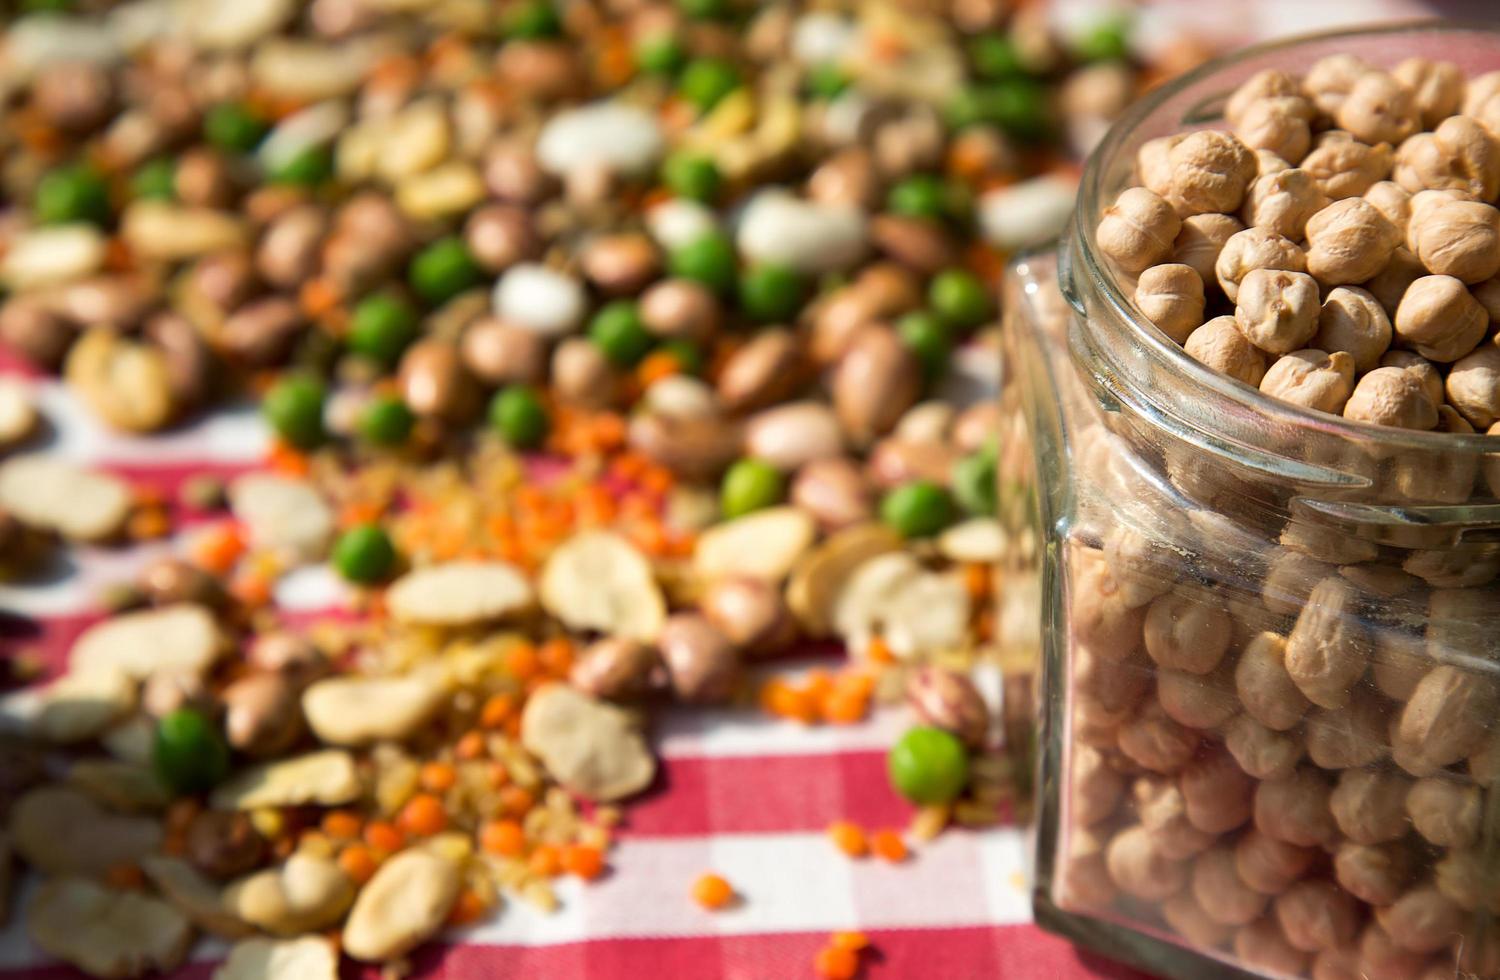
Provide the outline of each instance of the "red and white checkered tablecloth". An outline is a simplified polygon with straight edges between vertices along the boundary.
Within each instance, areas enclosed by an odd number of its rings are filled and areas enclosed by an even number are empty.
[[[550,916],[514,901],[494,920],[423,949],[414,962],[418,976],[446,980],[531,978],[597,980],[655,977],[689,980],[777,980],[811,976],[810,961],[832,930],[862,929],[876,945],[863,974],[870,978],[1078,980],[1145,976],[1075,949],[1030,923],[1028,835],[1020,826],[945,833],[901,866],[841,856],[824,836],[829,821],[846,818],[870,827],[905,826],[911,811],[887,786],[883,754],[905,720],[889,710],[858,726],[812,729],[751,714],[677,710],[660,720],[655,734],[665,770],[660,787],[632,806],[608,876],[587,888],[567,880],[559,887],[563,908]],[[266,450],[267,435],[249,409],[223,413],[162,437],[139,439],[108,434],[87,418],[54,381],[36,379],[36,394],[53,431],[49,450],[169,492],[194,472],[231,475],[253,466]],[[29,650],[60,666],[74,637],[99,616],[90,603],[101,585],[126,578],[162,545],[123,552],[85,549],[68,575],[40,585],[0,585],[0,656]],[[1227,41],[1420,15],[1428,6],[1412,0],[1276,0],[1223,4],[1168,0],[1148,6],[1144,27],[1162,37],[1183,23]],[[306,569],[279,585],[277,602],[293,616],[313,617],[340,608],[340,586],[324,569]],[[29,942],[14,911],[0,934],[0,979],[74,977],[76,971],[48,964]],[[726,876],[746,900],[736,908],[711,915],[687,899],[692,879],[709,868]],[[182,978],[208,978],[223,947],[203,943]],[[0,351],[0,373],[24,373]],[[1487,0],[1458,5],[1482,15]],[[1061,6],[1097,4],[1096,0],[1057,0]],[[203,515],[181,514],[188,528]],[[24,907],[25,886],[11,908]]]

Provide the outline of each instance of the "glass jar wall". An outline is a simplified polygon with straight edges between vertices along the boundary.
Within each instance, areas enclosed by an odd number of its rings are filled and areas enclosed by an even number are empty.
[[[1500,493],[1500,439],[1379,428],[1285,405],[1203,367],[1141,317],[1092,239],[1102,208],[1130,183],[1135,150],[1151,137],[1216,125],[1226,95],[1265,67],[1297,73],[1324,55],[1345,51],[1384,68],[1412,55],[1455,62],[1470,75],[1500,68],[1500,34],[1448,25],[1317,37],[1252,50],[1204,68],[1145,99],[1101,144],[1086,172],[1074,224],[1058,253],[1020,260],[1007,276],[1007,359],[1035,459],[1044,659],[1037,919],[1050,928],[1167,976],[1248,976],[1424,980],[1461,975],[1500,977]]]

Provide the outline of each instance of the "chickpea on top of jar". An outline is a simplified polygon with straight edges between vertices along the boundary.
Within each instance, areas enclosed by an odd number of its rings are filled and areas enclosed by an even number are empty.
[[[1500,417],[1500,209],[1500,71],[1467,78],[1454,64],[1411,57],[1388,72],[1345,53],[1316,61],[1304,77],[1266,68],[1230,94],[1223,117],[1227,126],[1148,140],[1136,153],[1136,180],[1103,211],[1096,230],[1097,247],[1115,265],[1142,316],[1201,363],[1286,403],[1367,423],[1425,430],[1438,429],[1440,416],[1454,412],[1477,431],[1490,431]]]

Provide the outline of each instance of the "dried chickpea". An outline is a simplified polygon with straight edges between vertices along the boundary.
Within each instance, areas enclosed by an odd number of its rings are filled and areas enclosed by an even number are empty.
[[[1354,898],[1327,879],[1314,878],[1300,881],[1292,885],[1274,900],[1275,914],[1289,943],[1300,950],[1311,952],[1337,948],[1353,941],[1360,923],[1360,909]]]
[[[1344,408],[1344,417],[1373,424],[1425,430],[1433,429],[1438,421],[1436,408],[1425,385],[1418,375],[1399,367],[1380,367],[1361,377]]]
[[[1399,839],[1407,830],[1405,799],[1413,781],[1399,773],[1369,769],[1350,769],[1340,774],[1338,782],[1330,797],[1330,809],[1342,833],[1355,843],[1370,845],[1385,843]]]
[[[1433,868],[1433,882],[1441,893],[1467,912],[1473,912],[1482,908],[1494,914],[1500,914],[1500,891],[1495,890],[1488,881],[1489,877],[1482,854],[1471,851],[1449,850]]]
[[[1380,844],[1365,844],[1349,841],[1341,843],[1334,855],[1334,874],[1340,885],[1350,894],[1362,901],[1377,905],[1387,905],[1398,899],[1409,885],[1416,867],[1414,855],[1404,842],[1398,840]]]
[[[1118,748],[1136,764],[1152,772],[1168,774],[1178,772],[1191,761],[1199,743],[1199,734],[1171,719],[1154,700],[1145,703],[1135,717],[1121,726],[1118,735]]]
[[[1456,64],[1446,61],[1434,61],[1419,57],[1411,57],[1397,64],[1392,70],[1391,75],[1410,91],[1424,127],[1431,129],[1458,111],[1463,101],[1465,82],[1464,74]]]
[[[1220,845],[1205,852],[1196,858],[1192,867],[1191,892],[1210,919],[1222,925],[1233,926],[1245,925],[1258,919],[1268,904],[1268,895],[1249,887],[1240,877],[1236,869],[1236,853],[1231,847]]]
[[[1229,753],[1222,749],[1214,749],[1194,761],[1180,776],[1180,784],[1189,821],[1193,826],[1207,833],[1224,833],[1240,826],[1250,819],[1255,782],[1243,772]]]
[[[1080,745],[1075,748],[1071,763],[1069,802],[1071,818],[1080,826],[1091,826],[1107,819],[1113,814],[1125,790],[1124,778],[1110,766],[1102,753],[1092,747]]]
[[[1325,116],[1333,117],[1356,82],[1366,73],[1374,70],[1371,65],[1354,55],[1341,53],[1324,57],[1313,64],[1302,81],[1302,91]]]
[[[1274,918],[1267,916],[1242,928],[1235,934],[1233,945],[1235,956],[1250,968],[1267,972],[1272,975],[1286,975],[1299,976],[1306,972],[1310,959],[1308,954],[1299,950],[1289,943]]]
[[[1252,227],[1234,234],[1224,244],[1215,262],[1214,270],[1217,281],[1230,301],[1236,303],[1241,282],[1252,271],[1258,269],[1271,269],[1298,272],[1306,271],[1306,255],[1296,243],[1268,229]]]
[[[1291,844],[1272,837],[1253,827],[1240,838],[1234,846],[1235,869],[1241,881],[1256,891],[1266,895],[1279,894],[1301,877],[1311,868],[1319,853],[1316,848]]]
[[[1286,667],[1287,640],[1275,633],[1263,632],[1254,637],[1242,653],[1235,667],[1236,689],[1247,714],[1258,722],[1275,731],[1284,731],[1297,726],[1310,705],[1308,701],[1293,680]]]
[[[1470,291],[1485,309],[1490,318],[1492,324],[1500,323],[1500,278],[1495,278],[1472,286]]]
[[[1237,329],[1235,317],[1221,316],[1210,320],[1192,332],[1184,343],[1184,349],[1188,355],[1218,372],[1252,386],[1258,386],[1264,376],[1266,368],[1264,355]]]
[[[1310,974],[1311,980],[1365,980],[1361,970],[1357,947],[1349,946],[1337,949],[1323,950],[1314,956]]]
[[[1293,615],[1299,612],[1315,585],[1330,573],[1330,566],[1299,552],[1282,548],[1268,562],[1261,589],[1261,600],[1266,609],[1278,615]]]
[[[1129,604],[1132,595],[1115,576],[1101,555],[1086,560],[1081,557],[1075,564],[1070,620],[1076,639],[1101,656],[1115,660],[1122,660],[1140,648],[1145,611]]]
[[[1398,144],[1419,129],[1420,114],[1411,92],[1391,75],[1380,71],[1367,71],[1356,79],[1334,114],[1336,124],[1359,140],[1372,144],[1383,143]]]
[[[1139,273],[1165,259],[1171,252],[1173,243],[1181,228],[1181,218],[1166,200],[1142,186],[1124,190],[1112,205],[1104,211],[1096,232],[1099,249],[1127,273]]]
[[[1224,730],[1225,745],[1240,767],[1252,777],[1264,780],[1285,778],[1294,772],[1304,753],[1303,741],[1293,733],[1278,732],[1263,725],[1248,714],[1242,714],[1229,721]]]
[[[1415,953],[1432,953],[1446,948],[1464,929],[1464,915],[1462,910],[1432,885],[1428,884],[1411,890],[1389,906],[1375,909],[1376,920],[1397,946]]]
[[[1308,219],[1329,204],[1308,171],[1291,168],[1257,177],[1247,193],[1242,215],[1247,225],[1267,228],[1277,234],[1294,241],[1302,239]]]
[[[1148,607],[1144,625],[1144,640],[1147,652],[1159,666],[1205,675],[1215,668],[1227,649],[1230,637],[1230,619],[1227,613],[1206,595],[1177,591],[1159,597]]]
[[[1353,564],[1371,560],[1378,554],[1378,548],[1374,543],[1331,527],[1298,519],[1288,520],[1278,540],[1282,546],[1332,564]]]
[[[1371,278],[1388,262],[1391,251],[1400,243],[1400,235],[1396,227],[1372,204],[1360,197],[1349,197],[1332,203],[1309,218],[1306,225],[1307,251],[1307,270],[1323,284],[1334,285],[1362,282]]]
[[[1398,146],[1393,163],[1392,178],[1412,194],[1424,190],[1453,190],[1465,192],[1478,200],[1492,200],[1500,189],[1500,141],[1480,122],[1467,116],[1453,116],[1446,119],[1431,132],[1417,133]]]
[[[1480,746],[1472,752],[1467,761],[1467,766],[1470,776],[1478,785],[1489,788],[1500,782],[1500,732],[1495,732],[1482,740]]]
[[[1393,748],[1398,762],[1413,775],[1426,776],[1443,767],[1459,762],[1485,740],[1497,700],[1493,683],[1450,665],[1439,665],[1428,671],[1414,689],[1401,714],[1393,740]]]
[[[1269,149],[1255,149],[1257,171],[1256,174],[1257,178],[1274,174],[1287,170],[1292,169],[1292,164]]]
[[[1371,666],[1372,678],[1377,689],[1387,697],[1401,701],[1407,700],[1431,665],[1426,653],[1426,639],[1421,636],[1386,629],[1376,632]]]
[[[1461,111],[1463,115],[1475,116],[1480,108],[1490,101],[1496,95],[1500,95],[1500,70],[1483,73],[1468,79],[1465,87]]]
[[[1141,185],[1164,198],[1171,190],[1172,167],[1169,156],[1172,148],[1184,138],[1180,133],[1145,141],[1137,151],[1136,160],[1136,175]]]
[[[1338,831],[1328,807],[1331,789],[1324,775],[1309,767],[1302,767],[1286,779],[1260,782],[1256,789],[1254,803],[1255,827],[1263,833],[1287,843],[1305,847],[1324,846],[1337,839]]]
[[[1234,125],[1234,134],[1244,146],[1257,151],[1264,150],[1293,165],[1302,159],[1310,148],[1312,140],[1310,122],[1315,113],[1313,106],[1305,99],[1294,95],[1259,99],[1247,106],[1238,121]]]
[[[1347,707],[1340,709],[1315,709],[1306,719],[1307,754],[1311,761],[1322,769],[1339,770],[1373,764],[1385,757],[1388,722],[1387,710],[1382,702],[1361,690],[1355,694]]]
[[[1363,978],[1370,980],[1407,980],[1418,975],[1430,959],[1423,954],[1411,952],[1403,948],[1379,925],[1372,922],[1363,931],[1358,944]]]
[[[1191,728],[1214,729],[1228,721],[1239,711],[1239,705],[1234,689],[1233,665],[1226,657],[1215,670],[1206,675],[1162,668],[1158,668],[1156,676],[1156,696],[1164,712],[1175,721]]]
[[[1181,228],[1174,242],[1170,262],[1189,266],[1196,271],[1206,288],[1218,286],[1216,264],[1225,244],[1236,234],[1245,230],[1245,226],[1233,216],[1213,213],[1190,216],[1182,221]]]
[[[1393,321],[1396,337],[1404,345],[1431,361],[1449,363],[1457,360],[1478,346],[1489,324],[1488,314],[1459,279],[1444,274],[1420,278],[1411,284],[1402,298]]]
[[[1483,283],[1500,271],[1500,211],[1487,204],[1465,201],[1452,201],[1427,209],[1414,218],[1408,233],[1414,247],[1412,251],[1428,270],[1437,275],[1452,276],[1467,284]]]
[[[1224,116],[1232,125],[1237,124],[1247,109],[1260,100],[1267,98],[1302,95],[1302,89],[1295,77],[1276,69],[1263,69],[1239,85],[1229,97],[1225,105]]]
[[[1174,860],[1185,860],[1203,852],[1216,842],[1217,836],[1197,829],[1187,818],[1186,803],[1179,784],[1174,779],[1153,775],[1139,777],[1131,788],[1131,797],[1141,824],[1148,832],[1155,847],[1165,856]]]
[[[1180,556],[1167,544],[1127,527],[1121,526],[1114,529],[1107,535],[1104,544],[1104,552],[1110,568],[1126,594],[1130,606],[1143,605],[1169,591],[1180,576]]]
[[[1393,250],[1387,265],[1362,286],[1379,301],[1387,315],[1399,307],[1400,301],[1412,283],[1427,275],[1427,271],[1410,250],[1404,247],[1398,247]]]
[[[1162,905],[1161,912],[1168,925],[1195,946],[1211,948],[1221,945],[1229,939],[1231,934],[1230,927],[1220,924],[1210,917],[1191,891],[1184,891],[1167,899]]]
[[[1445,382],[1447,400],[1469,423],[1478,428],[1487,428],[1500,420],[1500,346],[1486,342],[1454,363]]]
[[[1380,366],[1399,368],[1413,374],[1420,382],[1423,390],[1434,405],[1442,405],[1444,396],[1444,380],[1434,363],[1411,351],[1399,350],[1390,350],[1381,357]]]
[[[1170,859],[1160,852],[1146,828],[1136,825],[1120,831],[1110,842],[1106,852],[1106,862],[1111,879],[1120,890],[1137,898],[1149,901],[1161,901],[1180,891],[1187,882],[1188,868],[1182,861]]]
[[[1334,201],[1363,195],[1375,184],[1390,176],[1393,157],[1391,146],[1383,143],[1372,146],[1353,139],[1349,134],[1339,130],[1332,130],[1319,135],[1312,150],[1300,161],[1300,167],[1311,174],[1326,197]]]
[[[1211,130],[1202,130],[1188,135],[1171,147],[1167,155],[1172,171],[1170,191],[1164,196],[1181,217],[1206,212],[1233,213],[1239,209],[1249,184],[1256,174],[1254,153],[1232,134]]]
[[[1180,345],[1202,323],[1205,301],[1203,281],[1191,266],[1178,263],[1166,263],[1150,267],[1141,273],[1137,283],[1134,299],[1136,304],[1150,321]]]
[[[1282,401],[1335,415],[1340,414],[1353,389],[1355,370],[1352,356],[1341,351],[1330,354],[1323,351],[1311,349],[1291,352],[1280,358],[1267,370],[1260,387],[1263,392]]]
[[[1436,846],[1463,850],[1472,847],[1479,840],[1481,813],[1481,794],[1478,786],[1447,778],[1435,777],[1418,780],[1410,789],[1406,797],[1406,808],[1414,827],[1423,838]]]
[[[1357,595],[1348,581],[1333,575],[1322,581],[1313,589],[1286,642],[1285,661],[1287,673],[1308,700],[1325,708],[1340,708],[1349,703],[1351,688],[1367,668],[1369,641],[1358,613]]]
[[[1412,194],[1396,182],[1387,180],[1375,183],[1362,195],[1364,199],[1378,210],[1394,225],[1404,238],[1411,216],[1411,200]]]
[[[1096,832],[1073,826],[1068,833],[1068,849],[1059,877],[1059,899],[1066,907],[1105,908],[1114,902],[1118,894],[1107,867],[1105,857],[1105,842]]]
[[[1316,349],[1332,353],[1343,352],[1350,356],[1354,372],[1363,373],[1374,369],[1390,345],[1393,331],[1387,312],[1370,292],[1354,286],[1338,286],[1328,292],[1320,311],[1317,330],[1311,345]],[[1353,375],[1349,379],[1349,391],[1344,394],[1345,401],[1352,391]],[[1322,409],[1336,413],[1342,410],[1342,401],[1338,409]]]
[[[1307,273],[1255,268],[1245,275],[1238,288],[1234,319],[1237,327],[1251,343],[1261,350],[1273,354],[1285,354],[1302,348],[1317,331],[1320,298],[1317,282]]]
[[[1138,652],[1119,660],[1099,656],[1086,648],[1078,647],[1073,650],[1073,671],[1074,689],[1081,703],[1087,702],[1095,717],[1112,719],[1115,725],[1132,716],[1149,687],[1152,667],[1149,661]]]

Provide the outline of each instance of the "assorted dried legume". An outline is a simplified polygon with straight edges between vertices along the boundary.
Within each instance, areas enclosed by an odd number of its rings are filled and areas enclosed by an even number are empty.
[[[495,915],[506,895],[552,910],[556,876],[601,877],[623,801],[655,779],[645,706],[752,701],[796,724],[850,724],[905,693],[921,721],[891,758],[894,785],[923,806],[910,837],[926,841],[948,823],[992,823],[1011,796],[1014,761],[992,756],[999,727],[966,670],[993,648],[999,438],[993,406],[967,404],[956,347],[993,344],[993,281],[1008,251],[1049,238],[1072,200],[1062,141],[1081,149],[1128,101],[1140,77],[1115,18],[1062,38],[1035,9],[974,2],[923,9],[713,3],[400,5],[214,1],[165,19],[147,5],[27,14],[7,29],[4,190],[19,205],[5,227],[0,338],[39,370],[56,372],[96,422],[124,433],[158,433],[250,395],[274,437],[265,467],[227,482],[193,481],[180,502],[205,517],[182,550],[111,594],[114,615],[77,639],[64,677],[24,693],[28,737],[79,754],[64,782],[19,765],[7,780],[11,841],[26,864],[49,877],[25,913],[37,945],[97,976],[134,976],[181,963],[197,930],[237,941],[217,977],[333,976],[341,953],[392,967],[442,929]],[[88,544],[167,537],[173,529],[167,500],[35,451],[0,463],[0,570],[23,578],[56,536]],[[308,625],[283,618],[272,599],[286,572],[326,560],[360,615]],[[745,663],[829,635],[849,644],[850,664],[748,689]],[[0,386],[0,452],[25,446],[40,420],[24,386]],[[817,958],[820,976],[855,976],[865,937],[840,933]],[[707,874],[690,891],[705,909],[754,898]],[[902,832],[880,828],[867,846],[892,863],[909,856]]]

